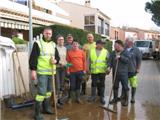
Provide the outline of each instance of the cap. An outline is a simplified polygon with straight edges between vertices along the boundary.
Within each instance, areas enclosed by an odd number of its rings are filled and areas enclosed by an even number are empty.
[[[101,40],[97,40],[96,43],[97,44],[105,44],[105,42]]]
[[[67,37],[68,38],[69,37],[73,37],[72,34],[68,34]]]

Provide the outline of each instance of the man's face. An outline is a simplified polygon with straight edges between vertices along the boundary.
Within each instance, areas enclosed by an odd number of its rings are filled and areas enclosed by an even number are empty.
[[[67,43],[72,44],[73,40],[73,37],[72,36],[68,36],[67,39]]]
[[[104,45],[102,44],[96,44],[97,49],[102,49]]]
[[[75,49],[79,49],[79,45],[78,42],[73,42],[72,44],[72,48]]]
[[[57,44],[61,46],[64,45],[64,38],[63,37],[59,37],[57,40]]]
[[[121,52],[123,49],[123,48],[120,44],[116,43],[115,43],[114,47],[117,52]]]
[[[94,41],[94,38],[92,34],[88,34],[87,37],[88,42],[91,43]]]
[[[125,45],[128,49],[129,48],[133,46],[133,42],[127,39],[126,38]]]
[[[46,31],[45,29],[43,33],[45,40],[50,41],[52,36],[52,30],[48,29],[46,29]]]

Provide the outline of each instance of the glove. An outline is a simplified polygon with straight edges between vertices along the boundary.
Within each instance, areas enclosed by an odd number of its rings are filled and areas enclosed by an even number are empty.
[[[72,65],[71,63],[68,63],[64,66],[69,67],[73,66]]]

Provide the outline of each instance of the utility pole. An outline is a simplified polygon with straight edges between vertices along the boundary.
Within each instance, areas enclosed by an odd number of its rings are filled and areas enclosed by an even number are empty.
[[[31,49],[32,45],[33,34],[32,21],[32,0],[28,0],[29,4],[29,54],[30,54],[32,47]]]

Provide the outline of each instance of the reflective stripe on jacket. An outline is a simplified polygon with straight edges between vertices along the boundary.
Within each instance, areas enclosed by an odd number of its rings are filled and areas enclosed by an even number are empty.
[[[53,73],[56,74],[56,65],[51,66],[53,65],[50,63],[51,56],[55,56],[55,47],[56,47],[55,43],[51,41],[52,42],[45,42],[45,41],[41,39],[42,40],[38,40],[36,41],[40,49],[40,56],[38,58],[37,73],[39,74],[48,75],[52,75],[52,67],[53,69]]]
[[[90,51],[91,68],[91,73],[96,74],[101,73],[105,73],[107,68],[107,63],[106,59],[108,55],[108,51],[107,50],[103,48],[101,51],[99,56],[97,58],[96,49],[96,48],[92,49]]]

